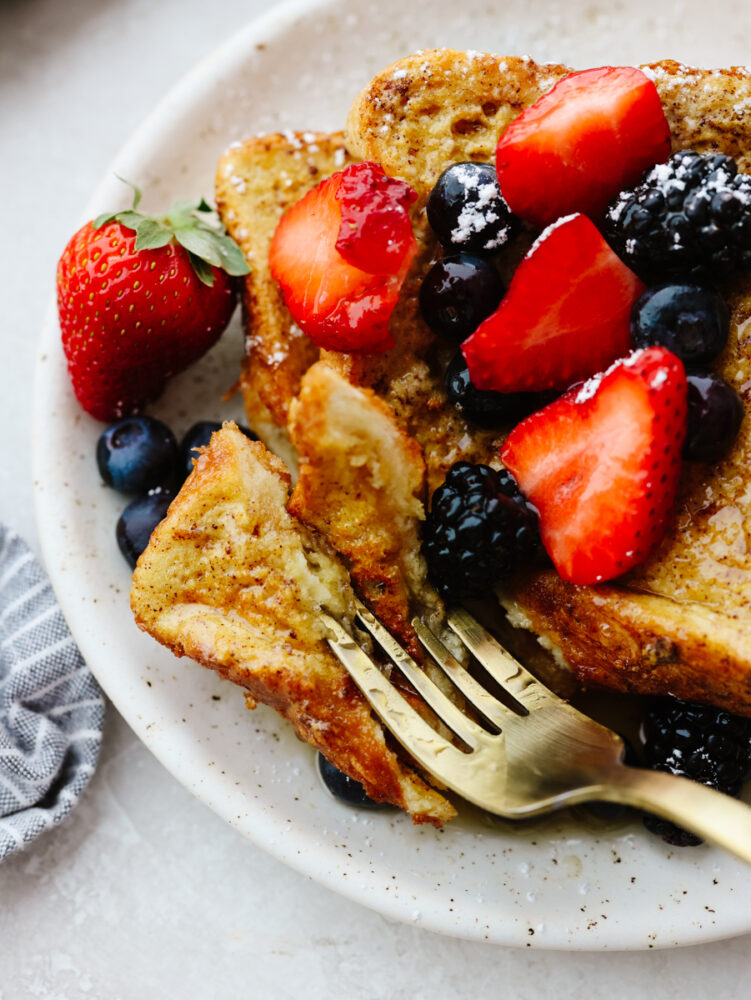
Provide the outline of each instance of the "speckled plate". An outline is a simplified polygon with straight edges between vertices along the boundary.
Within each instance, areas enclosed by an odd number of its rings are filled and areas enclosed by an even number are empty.
[[[241,692],[191,662],[176,659],[135,628],[128,610],[128,572],[115,546],[113,531],[123,500],[100,484],[92,458],[100,427],[81,413],[69,388],[53,309],[43,332],[37,368],[34,442],[39,534],[55,588],[81,649],[110,698],[144,742],[180,782],[245,835],[301,872],[389,917],[450,934],[518,946],[583,949],[636,949],[702,942],[751,930],[751,871],[715,849],[673,851],[632,823],[611,824],[566,814],[525,826],[484,822],[468,812],[442,832],[414,827],[401,813],[352,811],[331,799],[319,783],[312,751],[300,744],[270,710],[246,711]],[[114,171],[142,185],[154,206],[212,190],[213,167],[225,146],[254,132],[296,128],[341,129],[352,96],[384,65],[416,49],[445,45],[586,65],[642,62],[668,57],[704,65],[727,65],[744,61],[751,16],[746,0],[728,0],[712,9],[712,33],[695,30],[706,16],[705,0],[686,0],[669,8],[643,0],[614,5],[585,0],[430,1],[336,0],[280,6],[204,60],[168,95],[124,147],[88,207],[86,216],[126,201]],[[242,346],[238,319],[219,345],[194,368],[175,379],[155,410],[180,433],[197,418],[240,416],[239,404],[219,401],[236,379]]]

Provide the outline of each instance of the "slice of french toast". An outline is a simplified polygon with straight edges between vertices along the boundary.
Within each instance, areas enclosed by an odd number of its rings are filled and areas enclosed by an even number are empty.
[[[382,70],[354,100],[346,125],[347,146],[354,157],[380,163],[387,174],[403,179],[416,190],[423,203],[445,166],[464,160],[494,162],[498,137],[511,122],[572,69],[558,64],[538,64],[528,57],[499,57],[491,54],[442,49],[418,52]],[[748,68],[700,69],[667,60],[641,67],[654,80],[669,124],[674,149],[718,150],[734,157],[742,171],[751,169],[751,125],[749,121],[751,72]]]
[[[230,234],[242,249],[251,269],[244,281],[242,303],[246,335],[245,354],[240,384],[248,417],[256,432],[267,443],[278,446],[285,429],[290,401],[299,393],[301,376],[318,359],[319,351],[294,323],[284,303],[281,291],[271,277],[268,259],[269,248],[274,231],[283,212],[324,178],[345,165],[351,159],[345,148],[343,133],[289,132],[282,134],[258,135],[230,147],[219,161],[216,173],[215,191],[217,208]]]
[[[352,621],[353,597],[348,574],[323,538],[286,512],[291,480],[283,463],[259,442],[252,442],[231,423],[213,436],[137,564],[130,600],[137,624],[180,657],[185,654],[245,688],[251,709],[258,701],[270,705],[291,722],[300,738],[322,752],[338,768],[362,783],[371,798],[403,807],[416,821],[440,825],[456,814],[452,806],[399,759],[386,742],[382,726],[328,647],[320,613],[324,608],[343,622]]]
[[[299,476],[289,504],[289,512],[322,533],[346,562],[353,582],[364,601],[416,659],[422,657],[421,648],[410,620],[415,610],[423,613],[439,629],[443,618],[443,604],[427,581],[427,568],[420,551],[420,522],[424,519],[425,467],[420,446],[399,427],[390,408],[370,390],[354,386],[324,361],[319,361],[303,376],[300,394],[290,405],[290,438],[299,455]]]
[[[675,516],[662,546],[645,564],[614,584],[577,588],[550,572],[522,577],[504,599],[516,619],[562,651],[568,665],[585,681],[639,693],[666,693],[709,702],[751,715],[751,422],[747,415],[732,451],[718,466],[685,465]],[[382,71],[355,100],[348,120],[347,139],[353,155],[380,161],[387,173],[409,182],[424,200],[444,166],[463,159],[492,161],[499,134],[514,117],[569,70],[559,66],[539,66],[530,60],[442,50],[414,55]],[[735,158],[741,170],[751,171],[751,72],[744,68],[703,70],[668,61],[643,68],[654,79],[670,125],[673,149],[717,150]],[[731,311],[731,336],[717,367],[747,402],[751,401],[751,348],[747,333],[751,312],[751,280],[734,281],[726,289]]]

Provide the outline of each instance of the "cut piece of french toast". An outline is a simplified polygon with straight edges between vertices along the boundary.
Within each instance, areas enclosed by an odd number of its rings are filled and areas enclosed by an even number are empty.
[[[456,813],[451,805],[398,758],[387,743],[380,723],[328,647],[320,613],[324,608],[343,622],[351,621],[354,600],[347,573],[323,539],[286,512],[291,480],[282,462],[259,442],[252,442],[232,424],[226,424],[211,440],[139,560],[132,582],[131,603],[137,625],[179,656],[188,655],[246,689],[249,708],[260,702],[270,705],[293,724],[298,737],[322,752],[334,765],[362,783],[371,798],[400,806],[416,821],[441,825]]]
[[[685,465],[675,516],[665,540],[650,560],[623,580],[601,587],[574,587],[550,572],[522,578],[505,599],[517,619],[562,650],[570,666],[585,681],[639,693],[672,693],[751,714],[751,450],[751,422],[747,416],[731,453],[715,468]],[[414,55],[382,71],[356,99],[348,120],[347,138],[352,154],[381,162],[387,173],[408,181],[425,198],[444,166],[465,158],[492,161],[499,133],[517,114],[568,71],[562,66],[538,66],[531,61],[441,50]],[[654,80],[670,125],[673,149],[718,150],[735,158],[741,170],[751,171],[751,73],[746,69],[702,70],[667,61],[643,68]],[[748,403],[751,396],[751,349],[746,332],[751,314],[751,281],[736,281],[726,289],[731,309],[731,337],[717,367]]]
[[[299,456],[299,476],[289,504],[290,513],[322,533],[345,560],[355,586],[364,601],[418,660],[423,655],[410,619],[415,612],[422,613],[440,629],[444,606],[427,580],[427,568],[420,551],[420,522],[424,519],[425,467],[420,446],[398,426],[392,410],[371,391],[353,385],[323,361],[318,362],[303,376],[300,394],[290,405],[289,433]]]

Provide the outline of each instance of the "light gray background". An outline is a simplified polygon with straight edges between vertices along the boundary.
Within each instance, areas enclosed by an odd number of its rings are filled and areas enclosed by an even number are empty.
[[[654,1000],[747,997],[748,938],[677,951],[629,954],[548,953],[512,950],[443,938],[416,928],[392,924],[291,872],[240,837],[180,787],[144,749],[110,706],[100,767],[81,805],[64,826],[0,867],[0,1000],[19,998],[137,1000],[161,997],[201,1000],[229,997],[351,1000],[501,997],[516,1000],[650,997]],[[164,93],[196,61],[250,19],[273,5],[267,0],[0,0],[0,176],[2,180],[0,409],[5,446],[0,468],[0,519],[19,531],[38,552],[32,509],[29,415],[35,342],[54,283],[54,266],[92,191],[122,142]]]

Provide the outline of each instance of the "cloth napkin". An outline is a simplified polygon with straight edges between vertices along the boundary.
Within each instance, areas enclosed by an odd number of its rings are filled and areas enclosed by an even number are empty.
[[[69,813],[94,772],[100,748],[104,715],[104,700],[100,688],[81,657],[54,596],[53,590],[42,567],[20,537],[0,524],[0,860],[27,846],[42,832],[60,823]]]

